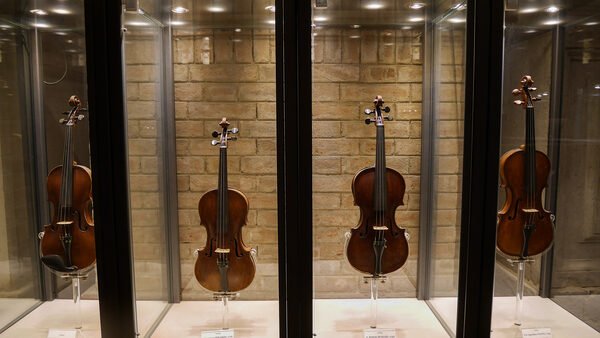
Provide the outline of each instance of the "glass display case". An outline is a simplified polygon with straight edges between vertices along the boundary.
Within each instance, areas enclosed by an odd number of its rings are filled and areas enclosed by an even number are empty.
[[[119,3],[44,1],[0,5],[0,236],[0,337],[48,337],[57,330],[74,330],[84,337],[402,337],[518,337],[533,329],[560,337],[598,337],[598,164],[598,103],[600,88],[596,31],[600,29],[599,2],[590,0],[559,2],[535,1],[287,0],[127,0]],[[65,200],[80,183],[69,184],[69,174],[62,175],[56,199],[48,175],[54,167],[74,163],[91,169],[94,199],[77,211]],[[70,239],[95,223],[96,235],[91,252],[99,259],[83,275],[65,252],[71,252]],[[59,252],[48,254],[38,233],[58,230]],[[546,229],[552,237],[545,246],[532,242]],[[509,155],[535,154],[539,153],[513,166]],[[70,95],[78,95],[82,106],[69,105]]]

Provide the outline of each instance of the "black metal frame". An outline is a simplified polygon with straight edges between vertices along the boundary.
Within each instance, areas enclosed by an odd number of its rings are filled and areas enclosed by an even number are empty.
[[[94,187],[98,280],[102,336],[112,338],[136,336],[136,324],[128,202],[128,190],[123,87],[123,69],[121,55],[121,0],[85,2],[85,13],[90,116],[90,137]],[[482,1],[471,0],[468,5],[467,62],[463,192],[457,337],[487,337],[490,331],[495,249],[495,235],[502,72],[503,28],[504,9],[502,0]],[[276,0],[277,82],[277,130],[278,182],[280,337],[309,337],[313,335],[312,210],[312,146],[311,1],[297,0]]]
[[[479,337],[489,337],[491,326],[495,257],[495,247],[498,177],[498,164],[500,144],[500,132],[502,97],[504,0],[469,0],[467,8],[467,36],[465,92],[465,117],[461,228],[458,311],[457,316],[457,338]]]
[[[121,17],[122,9],[120,0],[108,1],[85,1],[85,20],[87,72],[89,90],[91,163],[93,168],[92,178],[94,183],[93,196],[94,200],[99,304],[102,335],[110,338],[135,337],[137,333],[133,280],[131,234],[129,215],[126,126],[124,106]]]

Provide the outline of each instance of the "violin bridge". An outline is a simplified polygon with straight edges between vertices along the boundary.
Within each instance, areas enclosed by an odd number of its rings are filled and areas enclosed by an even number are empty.
[[[231,252],[230,251],[230,249],[217,248],[215,251],[215,253],[223,254]]]
[[[521,210],[525,213],[537,213],[540,211],[537,209],[523,209]]]
[[[59,225],[72,225],[73,223],[73,221],[60,221],[55,224]]]
[[[379,231],[383,231],[388,230],[390,229],[386,226],[373,226],[373,229]]]

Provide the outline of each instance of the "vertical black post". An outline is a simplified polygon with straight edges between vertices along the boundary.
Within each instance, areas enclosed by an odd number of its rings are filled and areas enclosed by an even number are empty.
[[[128,185],[124,104],[122,51],[121,38],[121,17],[122,9],[120,0],[85,1],[85,17],[86,47],[90,127],[90,139],[96,242],[98,283],[102,337],[119,338],[131,338],[136,336],[135,312],[129,215]]]
[[[461,232],[459,283],[459,295],[457,319],[457,338],[481,338],[490,336],[493,293],[497,207],[498,171],[499,160],[502,93],[504,0],[469,0],[467,8],[467,39],[466,62],[464,151],[462,197]]]
[[[312,138],[311,121],[312,115],[311,38],[311,1],[299,0],[276,0],[277,100],[278,207],[279,271],[280,326],[280,337],[312,337],[312,167]]]

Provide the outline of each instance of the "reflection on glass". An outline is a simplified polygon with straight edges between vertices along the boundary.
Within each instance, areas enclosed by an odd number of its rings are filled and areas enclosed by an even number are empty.
[[[465,15],[467,9],[463,6],[457,6],[433,26],[434,44],[433,66],[434,71],[433,128],[434,141],[433,148],[434,164],[432,198],[433,213],[432,218],[433,234],[431,291],[431,303],[443,320],[447,328],[454,332],[456,325],[456,314],[458,294],[459,251],[463,149],[464,115],[464,87],[466,31]]]
[[[550,157],[551,165],[548,187],[543,194],[544,207],[556,216],[553,246],[547,254],[533,257],[534,262],[525,263],[523,312],[520,316],[516,311],[515,290],[518,276],[515,268],[501,255],[497,255],[493,326],[498,337],[508,337],[520,332],[520,327],[513,324],[519,319],[524,327],[548,327],[554,336],[596,337],[600,328],[597,293],[600,287],[600,243],[598,239],[598,177],[600,149],[598,145],[598,103],[599,91],[597,39],[599,18],[597,12],[598,1],[578,1],[555,5],[538,1],[506,10],[507,25],[505,43],[504,92],[502,124],[502,152],[519,147],[525,139],[525,115],[523,109],[513,106],[511,92],[523,75],[532,75],[541,101],[535,102],[535,120],[536,148]],[[504,201],[504,193],[500,191],[500,201]]]

